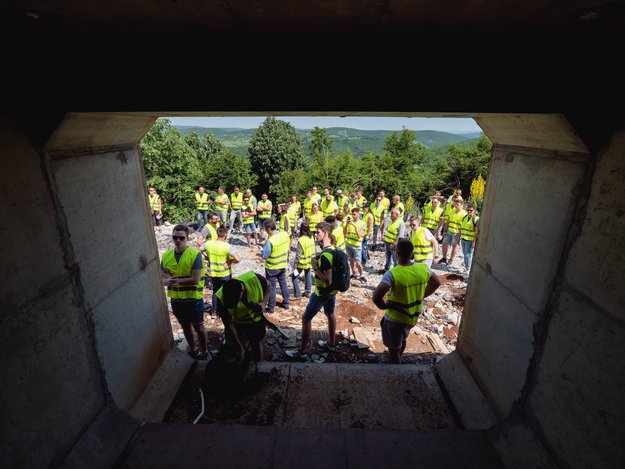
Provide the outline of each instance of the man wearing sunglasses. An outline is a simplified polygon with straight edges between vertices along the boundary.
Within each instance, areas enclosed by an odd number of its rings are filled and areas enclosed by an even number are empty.
[[[203,293],[204,281],[204,265],[200,251],[187,245],[189,229],[186,225],[176,225],[173,230],[172,237],[175,246],[164,253],[161,262],[161,270],[163,282],[167,287],[167,295],[171,301],[172,312],[180,324],[190,348],[188,354],[197,360],[208,360],[207,338],[203,323],[204,319]],[[197,343],[194,335],[193,330],[197,335]]]

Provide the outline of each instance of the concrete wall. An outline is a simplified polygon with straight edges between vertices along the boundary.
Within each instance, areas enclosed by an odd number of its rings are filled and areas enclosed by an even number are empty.
[[[535,328],[545,314],[545,307],[549,299],[583,179],[588,157],[584,147],[560,115],[548,116],[521,116],[478,120],[495,142],[480,223],[480,234],[466,299],[458,349],[474,377],[500,417],[508,415],[514,402],[520,398],[534,351]],[[536,147],[532,148],[517,146],[525,139]],[[554,151],[556,145],[562,145],[567,151]]]
[[[574,243],[567,259],[561,293],[549,325],[547,339],[531,390],[526,411],[529,419],[548,444],[558,461],[571,467],[625,467],[625,447],[622,443],[625,426],[625,402],[623,395],[625,384],[625,235],[625,128],[614,135],[609,143],[599,152],[587,208],[581,221],[581,233]]]
[[[158,255],[149,217],[144,179],[137,142],[155,119],[148,117],[101,114],[67,114],[43,149],[34,148],[26,131],[7,117],[0,120],[1,232],[5,241],[0,248],[4,269],[0,300],[2,313],[0,378],[2,382],[0,401],[4,403],[0,432],[0,466],[45,466],[58,464],[110,400],[123,410],[131,409],[159,367],[173,343],[165,300],[159,277]]]
[[[33,148],[22,130],[4,116],[0,116],[0,234],[3,241],[0,246],[3,271],[0,292],[1,325],[0,330],[0,399],[2,405],[0,424],[0,467],[44,467],[60,462],[79,434],[85,430],[105,403],[107,393],[95,347],[89,319],[82,297],[81,288],[72,268],[75,262],[62,221],[58,216],[46,172],[39,153]]]

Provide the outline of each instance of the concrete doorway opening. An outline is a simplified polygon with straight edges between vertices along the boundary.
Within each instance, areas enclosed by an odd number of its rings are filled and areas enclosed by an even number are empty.
[[[625,458],[618,436],[625,420],[625,408],[616,392],[623,387],[623,281],[617,270],[623,259],[620,251],[606,258],[599,245],[616,240],[621,247],[625,230],[623,218],[625,132],[622,126],[578,120],[559,114],[525,115],[475,115],[476,120],[494,144],[483,212],[482,237],[476,253],[457,350],[439,364],[438,371],[465,428],[477,430],[481,443],[486,428],[504,465],[598,465],[618,468]],[[27,459],[39,465],[77,464],[95,456],[104,466],[133,459],[132,451],[118,460],[142,419],[162,410],[149,407],[156,394],[179,384],[186,371],[182,358],[171,353],[173,340],[158,274],[158,258],[145,197],[145,183],[136,144],[157,117],[148,113],[69,113],[34,136],[30,127],[4,116],[1,121],[0,139],[10,158],[2,158],[3,186],[2,209],[45,248],[45,264],[39,251],[2,250],[10,276],[3,294],[3,346],[5,351],[3,401],[12,403],[3,427],[4,459],[15,466]],[[258,440],[283,447],[295,435],[273,430]],[[339,431],[333,441],[352,441],[354,431]],[[21,265],[39,265],[35,280]],[[366,438],[396,438],[392,431],[383,432]],[[349,461],[368,454],[361,445]],[[205,455],[223,454],[222,449],[203,449]],[[319,440],[320,455],[332,442]],[[7,237],[14,235],[8,225],[2,229]],[[600,270],[594,260],[603,258]],[[598,350],[605,359],[594,359]]]

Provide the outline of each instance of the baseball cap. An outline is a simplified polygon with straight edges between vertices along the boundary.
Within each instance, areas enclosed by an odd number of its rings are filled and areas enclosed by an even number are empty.
[[[341,194],[344,192],[340,189],[336,191],[336,194]]]

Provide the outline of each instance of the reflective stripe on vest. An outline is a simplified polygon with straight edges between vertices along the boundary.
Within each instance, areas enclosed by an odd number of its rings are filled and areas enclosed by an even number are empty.
[[[362,229],[363,233],[366,232],[366,224],[361,220],[359,220],[353,223],[357,226],[350,224],[347,227],[347,235],[346,242],[347,244],[356,248],[360,248],[362,245],[362,237],[358,237],[357,233],[357,229]]]
[[[155,195],[149,195],[149,203],[152,210],[156,211],[160,211],[159,202],[159,198],[158,194],[153,194]]]
[[[240,210],[242,206],[243,200],[243,195],[240,191],[237,196],[237,194],[236,193],[232,193],[230,197],[233,211],[234,210]]]
[[[475,223],[477,223],[480,217],[475,216],[470,219],[467,215],[463,217],[461,224],[461,238],[464,240],[470,241],[474,240],[475,236]]]
[[[438,227],[443,210],[441,207],[437,207],[437,209],[432,213],[431,205],[425,208],[424,213],[424,217],[422,225],[423,226],[432,230],[436,229]]]
[[[394,320],[412,326],[416,325],[419,314],[423,309],[423,300],[427,283],[431,275],[428,268],[425,264],[417,263],[409,266],[398,265],[390,270],[394,279],[394,286],[387,296],[387,299],[390,306],[384,313]]]
[[[197,206],[197,210],[208,210],[208,194],[204,193],[205,194],[196,193],[195,196],[195,200],[200,203],[198,203]]]
[[[235,308],[228,309],[227,311],[233,318],[236,323],[243,324],[250,324],[259,322],[263,317],[251,310],[245,303],[249,304],[254,303],[262,303],[264,295],[260,281],[254,272],[246,272],[235,279],[244,283],[245,291],[244,295],[245,301],[240,301]],[[223,285],[215,294],[219,299],[223,306]]]
[[[253,224],[254,222],[254,215],[243,215],[242,213],[242,218],[244,226],[245,225]],[[248,205],[246,206],[242,206],[241,210],[243,211],[241,212],[247,212],[251,213],[255,210],[254,209],[252,205]]]
[[[312,237],[308,236],[303,236],[298,239],[298,242],[302,249],[302,253],[298,260],[297,265],[297,269],[307,269],[311,268],[311,260],[312,256],[315,252],[315,243]]]
[[[453,233],[460,233],[460,227],[462,219],[467,213],[466,211],[462,210],[461,211],[452,213],[449,220],[448,232]]]
[[[400,226],[402,223],[401,217],[396,220],[391,222],[387,228],[385,234],[384,238],[384,242],[391,244],[395,243],[398,236]]]
[[[266,259],[265,268],[269,270],[274,270],[286,268],[287,264],[288,253],[290,245],[290,236],[285,232],[281,231],[276,234],[273,234],[269,239],[272,248],[270,256]]]
[[[429,258],[433,258],[433,250],[431,242],[426,240],[426,227],[420,227],[415,231],[410,231],[410,239],[414,247],[413,257],[415,261],[419,261],[424,260]]]
[[[192,247],[187,247],[177,263],[176,261],[173,248],[165,252],[162,259],[163,268],[174,278],[188,277],[192,276],[192,267],[199,252],[198,250]],[[202,259],[202,266],[200,276],[200,282],[197,284],[191,284],[168,287],[167,292],[167,296],[173,299],[203,299],[202,295],[204,284],[205,269],[204,268],[204,262]]]
[[[221,194],[216,197],[215,200],[216,209],[219,211],[225,211],[229,208],[228,201],[228,196],[225,194]]]
[[[341,226],[337,226],[337,227],[333,229],[332,233],[335,237],[336,243],[336,247],[344,251],[346,250],[346,246],[343,229]]]
[[[333,201],[328,202],[325,198],[322,202],[320,207],[322,211],[324,216],[334,215],[336,210],[338,209],[338,205]]]
[[[316,232],[316,225],[321,222],[323,221],[323,213],[318,211],[316,214],[312,213],[311,214],[309,218],[309,228],[311,232]]]
[[[272,204],[269,200],[265,201],[261,200],[258,204],[258,208],[262,208],[263,210],[258,213],[259,220],[260,219],[264,219],[269,218],[271,217],[272,209]]]
[[[229,258],[230,244],[224,241],[214,240],[205,242],[205,248],[209,258],[209,271],[211,277],[223,277],[231,275],[232,271],[230,267],[226,267],[226,262]]]

